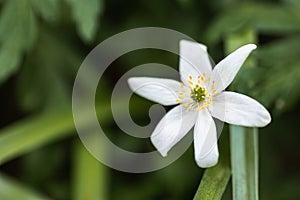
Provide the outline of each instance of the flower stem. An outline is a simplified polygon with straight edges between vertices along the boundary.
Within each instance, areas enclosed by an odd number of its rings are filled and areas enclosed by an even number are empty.
[[[72,172],[73,178],[73,198],[71,199],[78,200],[82,200],[107,199],[106,193],[107,189],[107,184],[106,184],[108,180],[106,167],[90,154],[80,141],[76,140],[74,145],[73,158],[73,174]]]
[[[194,200],[218,200],[222,199],[222,196],[225,190],[230,178],[231,174],[230,168],[229,149],[229,140],[228,133],[223,133],[220,139],[220,143],[219,147],[220,151],[220,159],[217,165],[211,168],[206,169],[202,178],[198,189],[194,197]]]
[[[240,200],[246,199],[249,200],[258,200],[258,132],[257,128],[248,128],[237,126],[230,126],[230,133],[231,155],[232,178],[233,188],[233,199]]]
[[[230,137],[231,155],[231,159],[233,194],[233,200],[258,200],[258,128],[249,128],[237,126],[230,126]],[[247,43],[256,43],[256,36],[253,30],[247,30],[238,34],[229,35],[226,41],[225,40],[227,53],[230,53],[234,49],[238,47]],[[242,91],[246,91],[250,88],[247,88],[248,83],[244,82],[244,84],[238,85],[233,84],[234,90]],[[242,69],[240,73],[247,75],[245,70],[252,63],[253,65],[254,60],[250,58],[245,64]],[[241,85],[244,85],[244,88],[241,88]]]

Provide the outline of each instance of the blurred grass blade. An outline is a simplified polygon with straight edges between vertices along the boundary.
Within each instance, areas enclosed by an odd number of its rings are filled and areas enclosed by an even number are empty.
[[[107,172],[105,166],[95,159],[80,142],[76,142],[74,146],[74,161],[73,182],[74,186],[73,191],[73,198],[71,199],[78,200],[103,200],[107,199],[106,196],[106,174]]]
[[[225,190],[231,176],[229,156],[229,141],[228,134],[224,133],[221,138],[219,147],[220,153],[220,159],[217,165],[213,167],[206,169],[202,178],[201,181],[200,185],[194,197],[194,200],[218,200],[222,199],[222,196]]]
[[[48,200],[49,198],[43,196],[35,191],[31,190],[20,183],[2,174],[0,174],[0,199],[5,200],[16,200],[20,199],[25,200]]]
[[[65,137],[70,134],[71,134],[74,129],[72,114],[69,109],[64,109],[64,110],[51,113],[45,113],[31,117],[26,118],[26,119],[13,124],[5,128],[0,131],[0,164],[1,164],[20,155],[24,154],[34,149],[58,139]]]
[[[75,129],[71,109],[66,108],[55,111],[51,113],[44,113],[33,117],[29,117],[24,120],[20,121],[0,130],[0,165],[10,160],[26,153],[41,146],[49,143],[63,138],[73,134]],[[96,106],[97,110],[100,111],[102,116],[108,116],[110,112],[110,107],[108,103],[103,103]],[[88,124],[89,122],[89,116],[85,115],[85,110],[83,107],[82,115],[86,116],[81,123]],[[124,98],[120,97],[119,101],[114,104],[114,106],[119,107],[123,107],[123,99]],[[111,119],[108,117],[101,117],[101,123],[106,123]]]
[[[258,200],[258,132],[257,128],[248,128],[236,126],[230,126],[231,156],[232,175],[233,187],[233,199],[239,200],[241,199],[254,200]]]

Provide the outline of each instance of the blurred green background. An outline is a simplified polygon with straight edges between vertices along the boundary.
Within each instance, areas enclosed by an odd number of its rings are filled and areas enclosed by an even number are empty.
[[[114,0],[105,1],[101,0],[1,0],[0,27],[0,89],[1,93],[0,146],[0,200],[33,199],[76,199],[80,200],[99,199],[147,200],[158,199],[192,199],[200,182],[204,170],[197,167],[194,161],[192,147],[178,160],[171,165],[159,171],[143,174],[130,174],[117,171],[102,165],[91,157],[80,143],[73,124],[71,109],[71,96],[73,83],[77,70],[84,58],[98,43],[115,34],[132,28],[154,26],[173,29],[188,35],[207,45],[210,54],[217,62],[225,56],[225,45],[232,41],[232,36],[252,32],[259,47],[251,56],[257,64],[242,69],[232,86],[232,90],[241,92],[257,99],[270,110],[273,120],[269,126],[260,130],[259,136],[260,160],[260,197],[264,200],[300,199],[300,152],[299,148],[300,136],[298,129],[300,113],[300,0],[250,0],[246,1],[228,0],[195,1],[191,0],[134,0],[130,1]],[[99,101],[108,101],[115,83],[122,74],[136,65],[151,62],[158,62],[178,68],[178,57],[153,50],[133,52],[120,58],[107,70],[99,88]],[[102,122],[106,130],[113,136],[112,140],[122,146],[129,146],[137,151],[154,150],[148,140],[137,141],[127,137],[115,126],[110,111],[105,111],[106,119]],[[146,108],[153,104],[134,95],[140,106],[131,106],[131,111],[139,124],[145,124],[149,121]],[[231,199],[231,187],[229,183],[223,199]],[[224,135],[228,134],[225,127]]]

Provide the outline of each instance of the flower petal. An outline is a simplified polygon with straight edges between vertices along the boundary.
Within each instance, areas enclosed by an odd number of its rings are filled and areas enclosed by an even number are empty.
[[[228,86],[233,80],[236,75],[250,53],[255,49],[256,49],[256,45],[254,44],[249,44],[241,47],[229,55],[216,65],[213,71],[212,77],[215,81],[216,79],[215,87],[216,91],[221,91],[228,87]]]
[[[186,40],[181,40],[180,43],[180,59],[179,68],[181,79],[185,84],[186,85],[188,85],[188,80],[189,76],[192,76],[196,81],[198,75],[202,75],[202,73],[210,74],[212,70],[211,64],[209,58],[209,56],[206,50],[207,50],[206,46],[202,44]]]
[[[218,161],[219,155],[217,141],[217,136],[216,127],[213,118],[212,118],[207,110],[203,110],[203,111],[198,112],[198,117],[195,125],[194,132],[194,143],[195,159],[198,165],[199,166],[203,168],[211,167],[215,165]]]
[[[180,105],[174,108],[167,113],[158,124],[155,129],[151,136],[151,140],[153,144],[156,148],[162,155],[162,156],[166,156],[168,151],[179,141],[182,139],[193,126],[195,122],[197,116],[197,112],[191,111],[187,112],[185,108]]]
[[[270,123],[271,117],[269,113],[260,103],[253,99],[245,95],[233,92],[223,92],[214,97],[214,102],[210,110],[212,114],[212,116],[230,124],[252,127],[261,127],[265,126]]]
[[[139,77],[132,77],[128,79],[128,84],[132,91],[136,93],[145,98],[158,103],[166,106],[178,104],[175,99],[178,99],[178,94],[174,91],[178,90],[182,90],[182,88],[180,88],[180,84],[178,81],[170,79],[157,78]]]

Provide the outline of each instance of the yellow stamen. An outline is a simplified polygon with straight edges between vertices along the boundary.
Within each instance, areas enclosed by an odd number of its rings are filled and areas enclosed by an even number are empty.
[[[189,85],[193,85],[193,82],[189,80],[189,82],[188,80]]]

